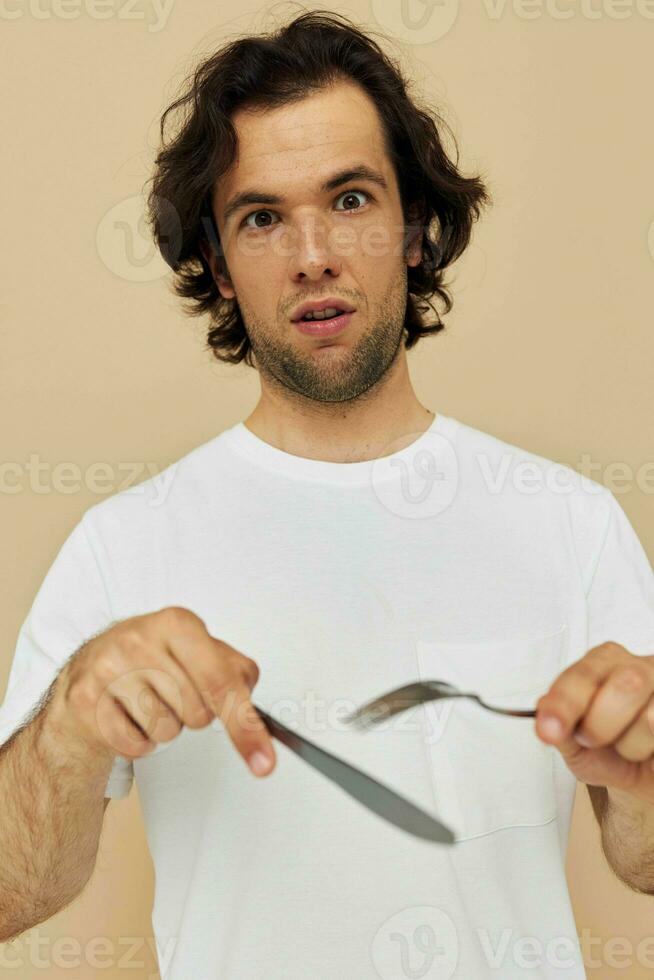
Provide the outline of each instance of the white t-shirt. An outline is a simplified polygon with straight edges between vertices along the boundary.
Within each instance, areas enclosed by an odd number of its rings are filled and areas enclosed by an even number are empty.
[[[574,471],[439,413],[425,433],[377,460],[337,464],[296,456],[275,448],[238,423],[192,451],[157,476],[90,507],[64,542],[20,630],[0,720],[0,743],[16,729],[69,655],[91,636],[126,617],[178,604],[194,610],[213,633],[257,661],[261,674],[252,699],[280,720],[389,785],[448,824],[458,837],[451,847],[417,839],[377,817],[275,740],[277,770],[261,780],[251,774],[218,720],[201,730],[186,730],[142,760],[116,759],[105,795],[124,798],[136,778],[156,877],[153,923],[163,980],[400,980],[405,977],[522,980],[532,978],[579,980],[585,976],[565,875],[565,854],[576,782],[556,749],[537,738],[533,719],[496,715],[465,699],[415,707],[365,733],[344,726],[342,713],[390,688],[418,678],[450,679],[498,704],[531,707],[565,667],[605,640],[615,640],[637,655],[654,654],[654,575],[642,546],[613,493]]]

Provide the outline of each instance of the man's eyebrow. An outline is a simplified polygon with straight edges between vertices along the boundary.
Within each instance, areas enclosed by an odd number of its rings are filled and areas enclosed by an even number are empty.
[[[326,193],[352,181],[366,181],[376,184],[385,190],[389,189],[386,180],[382,173],[364,164],[358,164],[338,171],[326,180],[319,188],[319,193]],[[244,207],[255,204],[274,205],[284,204],[284,198],[267,192],[253,189],[237,193],[227,203],[224,210],[223,220],[225,224],[233,214]]]

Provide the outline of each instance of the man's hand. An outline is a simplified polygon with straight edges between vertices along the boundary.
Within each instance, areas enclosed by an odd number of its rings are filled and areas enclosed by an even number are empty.
[[[612,788],[632,795],[654,806],[654,656],[633,655],[618,643],[606,642],[590,650],[579,660],[560,674],[547,692],[537,702],[536,731],[541,740],[556,747],[577,779],[587,784]],[[555,726],[558,721],[560,728],[558,734]]]
[[[275,755],[270,734],[249,697],[260,675],[256,662],[208,632],[202,619],[184,607],[168,607],[124,620],[89,640],[66,662],[57,678],[53,698],[48,708],[48,723],[67,734],[70,744],[98,756],[135,758],[147,755],[160,743],[174,740],[184,725],[192,729],[204,728],[218,715],[233,743],[256,775],[264,775],[274,767]],[[257,767],[258,753],[265,755],[264,765]]]

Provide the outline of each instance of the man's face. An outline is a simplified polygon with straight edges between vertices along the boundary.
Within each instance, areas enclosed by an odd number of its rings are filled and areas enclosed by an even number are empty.
[[[360,396],[384,375],[395,360],[402,343],[407,294],[407,266],[420,262],[420,235],[407,252],[402,251],[404,225],[399,192],[392,165],[385,152],[380,122],[373,102],[356,84],[344,81],[293,104],[258,112],[241,110],[232,117],[238,138],[238,156],[231,170],[217,181],[213,204],[229,279],[219,275],[214,257],[210,258],[220,293],[226,298],[237,298],[262,381],[287,394],[291,392],[319,402],[343,402]],[[356,308],[344,330],[331,337],[307,336],[290,319],[299,303],[331,296],[342,298]],[[325,191],[321,186],[339,172],[367,167],[379,176],[384,186],[369,177],[349,179]],[[254,191],[256,195],[230,213],[226,209],[238,194]]]

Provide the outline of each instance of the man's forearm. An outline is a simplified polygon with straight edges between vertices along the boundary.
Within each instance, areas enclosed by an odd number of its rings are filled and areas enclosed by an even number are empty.
[[[82,890],[93,870],[102,826],[104,793],[112,762],[109,758],[93,755],[73,738],[64,724],[65,714],[57,696],[54,692],[37,716],[0,747],[0,941],[7,941],[48,918],[71,902]]]
[[[602,849],[609,864],[617,876],[633,890],[654,896],[654,804],[622,791],[602,786],[589,787],[593,808],[601,828]]]

